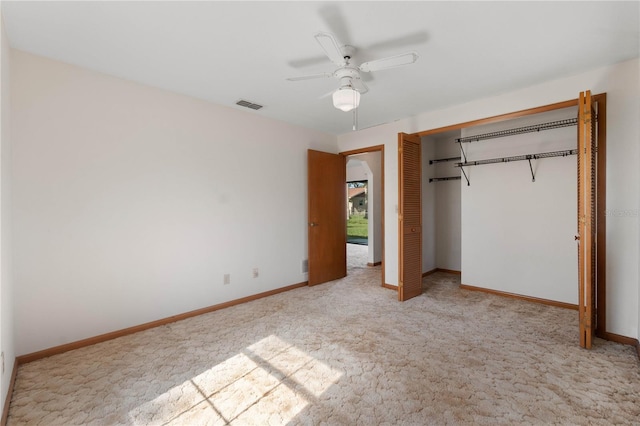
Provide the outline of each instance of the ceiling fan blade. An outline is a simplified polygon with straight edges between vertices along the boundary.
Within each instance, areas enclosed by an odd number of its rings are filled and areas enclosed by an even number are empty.
[[[316,65],[322,64],[326,63],[326,56],[322,55],[317,55],[319,56],[298,59],[292,60],[287,63],[290,67],[297,68],[301,68]]]
[[[371,61],[363,63],[359,67],[360,70],[364,72],[370,72],[412,64],[416,62],[418,58],[418,54],[414,52],[407,53]]]
[[[317,74],[314,74],[296,77],[291,77],[286,79],[286,80],[291,81],[298,81],[314,79],[321,78],[328,78],[333,76],[333,74],[331,73],[321,73]]]
[[[348,43],[350,39],[349,26],[345,19],[345,15],[343,14],[339,5],[335,3],[331,3],[323,6],[319,9],[318,13],[325,23],[329,31],[339,40]]]
[[[318,97],[318,99],[322,99],[332,96],[333,94],[336,90],[335,89],[322,95]]]
[[[369,90],[368,86],[360,79],[353,79],[352,84],[353,88],[359,92],[360,94],[364,94],[368,92]]]
[[[360,79],[365,83],[373,81],[375,79],[373,74],[371,73],[361,73],[360,75]]]
[[[423,31],[419,31],[413,33],[379,42],[367,46],[367,49],[375,50],[388,49],[396,49],[405,48],[410,45],[421,44],[427,41],[429,37],[427,32]]]
[[[329,59],[338,66],[344,66],[346,63],[339,43],[336,39],[332,34],[322,32],[318,32],[315,36],[316,39]]]

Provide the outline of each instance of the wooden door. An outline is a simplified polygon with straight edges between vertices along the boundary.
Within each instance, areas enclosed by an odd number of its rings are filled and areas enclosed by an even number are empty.
[[[577,210],[578,234],[576,238],[578,245],[578,263],[579,295],[578,299],[579,317],[580,346],[588,349],[591,348],[595,327],[595,299],[596,275],[595,271],[596,241],[595,213],[596,207],[596,138],[595,125],[596,119],[590,91],[581,92],[579,97],[578,128],[578,150],[577,161],[578,181]]]
[[[344,156],[312,150],[308,150],[308,285],[316,285],[346,276],[346,165]]]
[[[422,235],[421,170],[421,140],[419,136],[400,133],[398,139],[399,175],[399,286],[398,298],[401,302],[422,294]]]

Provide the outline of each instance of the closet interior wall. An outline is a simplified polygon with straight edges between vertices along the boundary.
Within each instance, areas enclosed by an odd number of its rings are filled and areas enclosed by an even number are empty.
[[[430,164],[430,160],[457,157],[460,153],[458,145],[454,142],[456,138],[461,137],[461,130],[422,137],[422,174],[423,178],[422,187],[423,227],[423,273],[438,269],[461,271],[461,180],[429,182],[431,178],[460,176],[460,170],[456,168],[454,161]]]
[[[528,161],[521,161],[464,167],[471,184],[461,181],[462,262],[462,283],[467,285],[573,304],[577,303],[576,243],[574,237],[576,230],[576,155],[532,160],[531,165],[536,178],[534,183]],[[568,127],[461,144],[469,161],[572,149],[576,148],[576,126]],[[463,137],[576,117],[576,107],[461,130]]]

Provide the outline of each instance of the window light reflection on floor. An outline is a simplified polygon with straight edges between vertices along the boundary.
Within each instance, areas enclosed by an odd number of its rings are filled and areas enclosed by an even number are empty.
[[[203,423],[212,424],[234,422],[242,423],[281,424],[287,423],[340,379],[343,374],[274,335],[270,335],[223,362],[188,380],[129,412],[132,424],[180,424]]]

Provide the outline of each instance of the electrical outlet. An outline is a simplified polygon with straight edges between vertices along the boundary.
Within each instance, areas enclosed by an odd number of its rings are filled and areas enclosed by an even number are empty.
[[[223,284],[226,285],[230,284],[230,274],[224,274],[223,280]]]
[[[253,278],[255,278],[259,277],[259,268],[253,268],[252,274]]]

